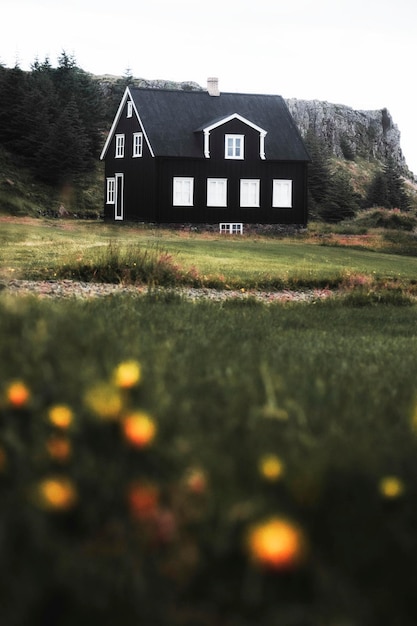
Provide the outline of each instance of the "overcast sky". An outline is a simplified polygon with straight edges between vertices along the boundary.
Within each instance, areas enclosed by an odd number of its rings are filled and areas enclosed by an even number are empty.
[[[401,144],[408,166],[417,175],[416,69],[417,49],[417,0],[211,0],[205,3],[194,0],[73,0],[65,3],[54,0],[2,0],[0,60],[6,67],[13,67],[17,61],[24,70],[37,58],[41,61],[48,57],[54,67],[62,50],[74,55],[79,67],[95,74],[124,75],[128,67],[135,77],[181,81],[194,81],[205,87],[207,76],[218,76],[222,91],[274,94],[302,99],[317,99],[346,105],[356,109],[388,109],[401,132]]]

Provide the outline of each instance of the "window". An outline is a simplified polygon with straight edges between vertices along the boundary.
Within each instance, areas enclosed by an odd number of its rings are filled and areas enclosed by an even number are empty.
[[[244,159],[244,135],[225,134],[225,159]]]
[[[223,179],[207,178],[207,207],[227,207],[227,179]]]
[[[116,146],[115,157],[118,158],[123,158],[124,156],[125,135],[123,134],[117,134],[116,137]]]
[[[141,157],[142,155],[143,143],[143,135],[140,131],[139,133],[134,133],[133,136],[133,157]]]
[[[193,206],[193,191],[194,179],[190,177],[174,177],[173,182],[173,206]]]
[[[219,226],[219,230],[221,234],[242,234],[243,232],[243,224],[241,223],[220,223]]]
[[[274,179],[273,182],[273,191],[272,206],[276,208],[292,208],[292,180],[280,179]]]
[[[109,204],[114,204],[115,202],[115,179],[113,178],[107,178],[107,198],[106,203]]]
[[[260,179],[241,179],[240,184],[240,207],[260,207]]]
[[[133,106],[132,101],[128,101],[127,104],[127,118],[131,118],[132,116],[133,110]]]

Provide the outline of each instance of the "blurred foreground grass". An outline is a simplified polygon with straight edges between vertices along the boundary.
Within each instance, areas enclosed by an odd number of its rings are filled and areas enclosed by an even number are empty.
[[[349,306],[339,300],[313,304],[263,305],[252,300],[190,303],[170,292],[141,298],[115,297],[94,301],[48,301],[0,296],[0,470],[0,589],[1,625],[44,626],[160,624],[164,626],[354,626],[415,625],[417,621],[417,505],[417,310],[415,306]]]

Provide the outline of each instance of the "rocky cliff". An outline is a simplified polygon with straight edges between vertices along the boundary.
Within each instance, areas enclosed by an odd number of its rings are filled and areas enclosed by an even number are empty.
[[[352,159],[357,156],[367,159],[376,159],[383,162],[390,156],[397,162],[400,169],[407,176],[411,175],[408,169],[400,144],[400,132],[387,109],[366,111],[355,110],[347,106],[314,100],[300,100],[292,98],[286,100],[289,109],[303,137],[310,130],[324,141],[336,157]]]

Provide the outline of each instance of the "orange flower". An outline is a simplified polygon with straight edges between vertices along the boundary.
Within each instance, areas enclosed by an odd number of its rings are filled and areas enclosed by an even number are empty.
[[[6,392],[8,402],[13,406],[17,408],[21,408],[27,404],[30,397],[30,392],[28,388],[23,381],[17,380],[9,385]]]
[[[68,428],[71,424],[73,420],[73,412],[68,406],[64,405],[54,405],[49,411],[48,416],[51,423],[55,426],[59,428],[64,429]]]
[[[151,444],[156,434],[156,425],[152,418],[145,412],[137,411],[125,417],[122,421],[122,429],[125,439],[134,447],[142,448]]]
[[[116,386],[123,388],[130,388],[136,385],[140,382],[141,376],[141,369],[140,364],[134,360],[131,360],[120,363],[114,371],[114,379]]]
[[[67,461],[71,456],[72,451],[71,446],[71,442],[64,437],[52,436],[47,440],[46,445],[47,450],[51,458],[58,461],[63,462]]]
[[[40,482],[37,489],[37,498],[39,505],[47,510],[54,511],[67,511],[74,507],[78,498],[76,488],[70,479],[63,477],[51,477]]]
[[[159,491],[157,487],[151,484],[146,484],[139,482],[135,482],[129,486],[127,493],[127,498],[130,511],[133,517],[142,520],[154,517],[158,509],[159,501]]]
[[[247,547],[250,557],[255,564],[262,566],[268,569],[279,570],[291,569],[300,565],[304,561],[306,550],[306,542],[304,534],[300,528],[293,522],[279,517],[274,517],[266,521],[255,525],[250,528],[247,537]]]

